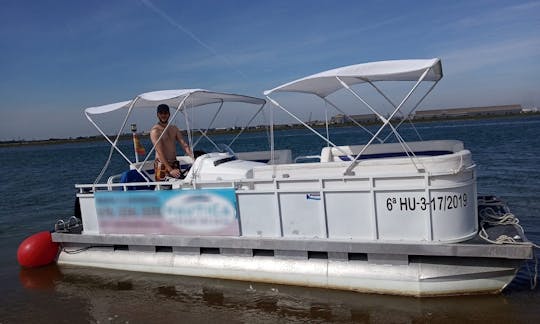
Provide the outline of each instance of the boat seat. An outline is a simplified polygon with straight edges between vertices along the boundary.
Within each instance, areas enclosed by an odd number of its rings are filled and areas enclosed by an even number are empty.
[[[131,183],[146,182],[146,179],[136,170],[129,170],[122,173],[120,179],[120,183]],[[142,185],[140,186],[131,186],[127,187],[127,190],[154,190],[154,186],[148,186]]]
[[[432,141],[406,142],[416,156],[437,156],[456,153],[464,149],[463,142],[455,140],[434,140]],[[403,149],[401,143],[386,143],[382,144],[373,144],[368,147],[358,159],[359,160],[405,157],[409,156]],[[326,162],[349,161],[362,151],[365,145],[354,145],[350,146],[324,147],[321,152],[321,162]]]
[[[398,157],[405,157],[410,156],[405,152],[387,152],[389,153],[368,154],[364,154],[358,158],[358,160],[373,159],[383,158]],[[413,155],[420,156],[435,156],[448,154],[452,154],[452,151],[438,150],[433,150],[431,151],[415,151]],[[353,161],[348,155],[338,155],[339,159],[342,161]]]
[[[249,161],[266,163],[269,164],[285,164],[292,163],[292,151],[288,149],[282,150],[274,150],[274,162],[272,163],[271,158],[271,151],[263,151],[241,152],[236,152],[235,154],[239,159]]]

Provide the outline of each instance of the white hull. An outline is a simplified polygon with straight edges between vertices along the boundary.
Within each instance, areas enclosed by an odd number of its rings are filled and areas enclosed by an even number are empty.
[[[200,255],[184,255],[175,253],[144,251],[115,251],[110,248],[98,248],[72,254],[62,252],[59,257],[58,264],[104,268],[131,271],[249,281],[315,287],[373,293],[418,296],[462,295],[484,293],[498,293],[510,283],[519,268],[520,260],[497,259],[483,260],[481,265],[477,262],[463,258],[445,258],[445,264],[436,257],[432,259],[426,257],[403,264],[375,264],[365,260],[346,261],[325,259],[289,259],[261,256]]]

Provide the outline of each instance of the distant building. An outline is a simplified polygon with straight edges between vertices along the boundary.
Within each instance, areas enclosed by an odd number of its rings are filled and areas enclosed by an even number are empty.
[[[330,122],[332,124],[341,124],[345,123],[345,119],[346,119],[345,115],[341,114],[334,115],[336,116],[331,117]]]
[[[531,107],[533,108],[524,108],[522,109],[522,113],[537,113],[539,112],[539,108],[535,107]]]
[[[464,117],[472,117],[493,116],[512,115],[519,114],[526,111],[519,105],[504,105],[500,106],[492,106],[463,108],[453,108],[415,111],[413,119],[417,120],[432,119],[457,118]],[[347,116],[339,113],[331,118],[330,122],[334,124],[341,124],[350,122],[350,119],[354,119],[357,123],[375,123],[380,122],[380,119],[374,114],[353,115]],[[400,115],[395,117],[399,119]]]
[[[413,118],[419,120],[423,119],[442,118],[474,117],[487,116],[494,116],[518,114],[521,113],[522,109],[521,105],[504,105],[502,106],[488,106],[482,107],[460,108],[442,109],[428,110],[424,110],[416,111]]]
[[[346,123],[352,121],[349,119],[354,119],[356,122],[361,123],[371,123],[379,121],[379,120],[375,114],[371,114],[351,115],[347,116],[342,114],[338,114],[338,115],[333,116],[330,121],[330,123],[335,124],[341,124]]]

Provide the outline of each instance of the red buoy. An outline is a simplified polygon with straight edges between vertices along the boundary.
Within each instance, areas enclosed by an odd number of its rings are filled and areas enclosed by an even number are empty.
[[[20,265],[26,267],[37,267],[49,264],[54,261],[58,253],[59,248],[59,244],[52,241],[51,233],[47,231],[43,231],[35,234],[25,239],[20,245],[17,252],[17,258]]]

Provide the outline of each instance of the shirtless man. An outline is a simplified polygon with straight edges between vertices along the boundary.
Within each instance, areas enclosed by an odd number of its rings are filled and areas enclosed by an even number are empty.
[[[166,175],[175,178],[179,178],[181,174],[179,167],[179,164],[176,159],[176,141],[178,141],[187,155],[193,157],[193,154],[189,146],[185,141],[178,127],[172,124],[167,127],[170,115],[169,107],[165,104],[160,104],[157,108],[158,123],[152,127],[150,134],[151,141],[155,146],[156,155],[155,160],[155,171],[156,181],[163,181]],[[167,126],[165,133],[158,142],[158,140]]]

